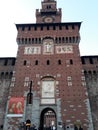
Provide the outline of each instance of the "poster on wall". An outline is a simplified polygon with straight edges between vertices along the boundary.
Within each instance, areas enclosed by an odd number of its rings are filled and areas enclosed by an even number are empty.
[[[23,116],[24,106],[24,98],[22,97],[11,97],[8,104],[8,115],[6,116],[11,116],[18,117]]]

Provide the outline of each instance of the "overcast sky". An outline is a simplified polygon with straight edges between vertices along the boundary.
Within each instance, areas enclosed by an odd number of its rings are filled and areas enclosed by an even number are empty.
[[[17,32],[15,25],[15,24],[20,23],[35,23],[36,19],[35,18],[35,9],[40,9],[41,7],[41,0],[0,0],[0,57],[16,57],[17,55],[17,49],[18,47],[16,42]],[[82,22],[80,30],[81,39],[79,47],[80,47],[80,54],[83,55],[98,55],[98,0],[57,0],[57,6],[58,8],[62,8],[62,22]]]

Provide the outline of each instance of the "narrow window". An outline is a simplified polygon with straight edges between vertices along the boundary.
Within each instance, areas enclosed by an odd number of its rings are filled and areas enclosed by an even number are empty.
[[[93,74],[95,74],[96,76],[97,73],[94,69]]]
[[[1,72],[1,78],[4,78],[4,72]]]
[[[68,37],[66,37],[66,43],[68,43]]]
[[[58,65],[61,65],[61,60],[58,60]]]
[[[25,38],[25,44],[27,44],[27,38]]]
[[[59,37],[59,43],[61,43],[61,37]]]
[[[71,58],[70,60],[70,64],[72,65],[73,64],[73,60]]]
[[[31,29],[30,25],[28,28],[28,31],[32,30]]]
[[[49,5],[49,9],[51,9],[51,5]]]
[[[66,42],[65,41],[64,37],[62,37],[62,43]]]
[[[59,29],[62,30],[62,26],[59,26]]]
[[[48,59],[47,61],[47,65],[50,65],[50,61]]]
[[[2,129],[3,129],[3,125],[0,126],[1,128]]]
[[[39,38],[39,44],[41,44],[41,38]]]
[[[47,8],[48,10],[48,5]]]
[[[38,60],[36,60],[35,63],[35,65],[38,65]]]
[[[37,38],[35,38],[35,43],[37,43]]]
[[[34,28],[35,32],[37,29],[36,25]]]
[[[5,73],[5,78],[8,78],[9,74],[8,76],[8,72]]]
[[[13,72],[10,72],[9,77],[10,78],[12,78],[13,74]]]
[[[26,66],[27,62],[25,59],[23,65]]]
[[[73,37],[73,43],[75,43],[75,37]]]
[[[7,66],[8,62],[7,58],[4,63],[5,66]]]
[[[53,30],[56,30],[55,26],[53,26]]]
[[[73,42],[71,41],[71,37],[69,37],[69,43]]]
[[[41,26],[41,32],[43,30],[43,26]]]
[[[32,45],[34,42],[34,38],[32,38]]]
[[[84,71],[84,75],[88,74],[87,73],[87,71]]]
[[[80,59],[82,60],[82,64],[85,64],[85,59],[84,58]]]
[[[74,29],[74,25],[72,25],[72,29]]]
[[[51,5],[49,5],[48,4],[47,9],[51,9]]]
[[[91,74],[93,73],[89,70],[88,73]]]
[[[47,30],[49,30],[49,26],[47,26]]]
[[[22,27],[22,31],[24,31],[24,27]]]
[[[66,30],[68,30],[68,25],[66,25]]]
[[[24,38],[20,39],[22,40],[22,44],[24,44]]]
[[[58,38],[56,36],[55,41],[55,43],[58,43]]]
[[[31,39],[29,37],[29,44],[31,44]]]
[[[91,58],[89,58],[90,64],[93,64],[93,59]]]

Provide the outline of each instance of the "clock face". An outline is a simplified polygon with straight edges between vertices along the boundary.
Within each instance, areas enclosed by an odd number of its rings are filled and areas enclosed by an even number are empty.
[[[45,17],[44,20],[45,23],[52,23],[53,22],[53,18],[49,16],[47,17]]]

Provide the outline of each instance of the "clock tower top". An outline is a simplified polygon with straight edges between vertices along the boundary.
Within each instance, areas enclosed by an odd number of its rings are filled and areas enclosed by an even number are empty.
[[[61,12],[61,8],[57,9],[57,2],[54,0],[45,0],[41,2],[42,9],[41,7],[40,11],[39,9],[36,9],[36,23],[60,23],[61,21],[61,17],[62,13]]]

